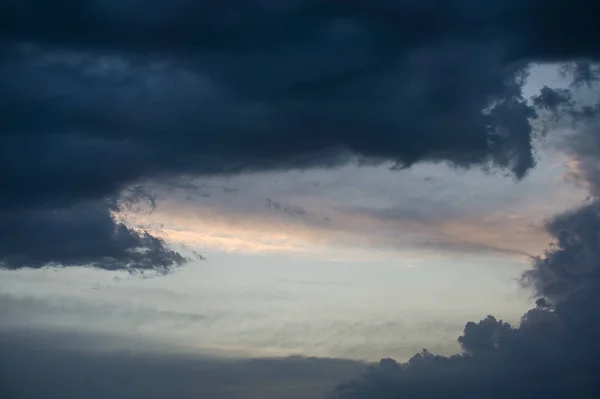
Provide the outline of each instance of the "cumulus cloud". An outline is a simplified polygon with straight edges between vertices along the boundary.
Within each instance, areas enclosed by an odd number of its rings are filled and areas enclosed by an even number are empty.
[[[528,62],[599,57],[595,39],[597,2],[584,0],[543,4],[531,1],[498,0],[490,4],[466,0],[441,5],[436,1],[327,2],[311,0],[284,2],[257,0],[216,2],[183,0],[148,3],[137,1],[30,1],[6,0],[0,18],[0,113],[0,170],[1,174],[0,217],[24,215],[11,223],[23,231],[31,226],[26,221],[42,209],[58,210],[67,216],[70,207],[116,195],[127,186],[148,179],[246,171],[335,166],[357,158],[368,163],[390,161],[403,168],[421,161],[444,161],[463,167],[479,166],[504,168],[521,178],[534,166],[531,120],[536,110],[523,99],[521,91]],[[1,255],[3,267],[18,268],[26,254]],[[43,260],[64,265],[78,264],[65,257]],[[147,256],[132,266],[144,268],[153,261]],[[114,240],[114,231],[104,230],[104,243]],[[86,257],[101,266],[94,250]]]
[[[597,314],[600,303],[600,201],[596,187],[600,184],[594,171],[600,161],[599,147],[592,144],[597,142],[599,135],[597,115],[594,108],[580,107],[574,102],[572,93],[545,88],[536,100],[558,116],[570,118],[577,128],[573,134],[571,150],[580,157],[583,175],[591,190],[590,202],[582,207],[560,214],[548,222],[547,230],[555,240],[545,254],[534,259],[532,269],[524,273],[523,282],[534,287],[539,298],[534,309],[529,310],[516,328],[490,315],[481,321],[466,323],[463,335],[457,338],[464,352],[450,357],[437,355],[424,350],[402,365],[391,359],[384,359],[369,369],[362,377],[340,385],[335,392],[338,398],[390,398],[394,397],[433,398],[457,397],[466,398],[528,398],[599,397],[600,389],[596,377],[600,371],[600,347],[597,342],[600,335],[600,319]],[[575,82],[582,76],[575,70]]]
[[[598,237],[600,230],[600,218],[594,208],[586,208],[559,216],[548,226],[559,242],[544,255],[534,262],[534,268],[525,274],[526,280],[534,284],[540,297],[535,308],[526,313],[516,328],[490,315],[479,322],[467,322],[463,335],[457,338],[463,349],[463,353],[448,357],[434,354],[424,350],[402,365],[391,359],[384,359],[370,368],[362,377],[340,385],[335,391],[338,398],[390,398],[394,397],[435,398],[455,397],[468,398],[529,398],[533,397],[556,398],[570,397],[587,398],[597,397],[600,393],[596,377],[600,371],[598,338],[600,334],[600,321],[597,314],[599,304]]]

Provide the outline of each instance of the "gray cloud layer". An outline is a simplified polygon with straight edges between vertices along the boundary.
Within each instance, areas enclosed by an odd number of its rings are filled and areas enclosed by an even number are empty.
[[[72,399],[84,398],[101,399],[165,398],[248,399],[270,398],[277,399],[315,399],[325,397],[338,380],[357,375],[364,367],[364,363],[338,359],[291,357],[287,358],[228,360],[171,352],[155,348],[150,349],[138,342],[129,343],[127,350],[110,349],[110,337],[53,332],[9,331],[0,331],[0,397],[15,399],[57,398]]]
[[[367,162],[395,161],[402,168],[423,160],[446,161],[464,167],[491,166],[510,170],[519,178],[534,166],[529,119],[536,114],[521,96],[525,68],[530,61],[599,57],[595,39],[599,27],[593,17],[599,5],[591,1],[552,1],[549,5],[531,1],[498,0],[490,4],[466,0],[446,4],[435,1],[326,2],[306,0],[288,2],[262,1],[159,1],[150,6],[138,1],[30,1],[6,0],[0,18],[0,111],[3,116],[0,126],[0,223],[24,231],[33,227],[27,221],[36,218],[35,230],[55,232],[60,223],[70,224],[70,211],[115,195],[130,184],[150,178],[339,165],[356,156]],[[82,258],[99,267],[145,269],[152,265],[178,264],[181,258],[156,241],[150,242],[134,231],[119,236],[117,223],[108,217],[86,219],[86,228],[64,230],[61,250],[52,255],[45,240],[12,239],[10,248],[24,248],[26,254],[4,249],[0,256],[4,268],[49,264],[74,265]],[[101,247],[117,246],[104,257],[71,244],[66,232],[81,234],[73,243],[82,243],[86,233]],[[145,254],[133,259],[128,253]]]

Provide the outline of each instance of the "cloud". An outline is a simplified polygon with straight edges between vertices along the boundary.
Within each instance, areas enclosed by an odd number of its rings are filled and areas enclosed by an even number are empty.
[[[267,197],[266,202],[268,208],[276,211],[280,211],[286,213],[294,215],[302,216],[306,215],[306,211],[301,207],[293,205],[286,204],[282,204]]]
[[[573,53],[561,48],[549,52],[537,35],[556,35],[552,17],[542,17],[564,9],[562,1],[545,13],[506,1],[486,9],[466,1],[449,8],[411,2],[341,3],[327,6],[311,0],[288,2],[256,1],[215,3],[184,0],[159,2],[150,7],[141,2],[94,1],[26,2],[8,0],[0,17],[1,75],[0,169],[2,173],[1,218],[10,218],[22,230],[32,228],[44,231],[26,222],[42,211],[57,212],[52,225],[70,224],[69,210],[119,194],[123,188],[146,179],[261,170],[335,166],[357,157],[367,162],[392,161],[403,167],[425,160],[446,161],[463,167],[491,165],[512,170],[520,178],[533,166],[530,119],[535,114],[521,96],[524,69],[529,59],[594,55],[582,35],[581,22],[561,31],[565,43],[578,45]],[[99,255],[94,249],[80,256],[39,256],[33,266],[45,264],[78,265],[80,258],[102,268],[105,256],[114,258],[107,267],[146,268],[155,261],[147,256],[133,261],[122,249]],[[3,268],[24,267],[33,254],[12,251],[1,254]],[[114,233],[120,226],[106,217],[112,227],[104,230],[104,244],[127,236]],[[88,247],[83,235],[75,243],[58,245],[81,255]],[[179,263],[180,258],[163,256],[158,268]],[[515,7],[518,18],[507,18],[508,6]],[[490,21],[500,34],[485,35]],[[78,234],[92,234],[101,228],[78,229]],[[26,250],[36,252],[39,241],[32,240]],[[117,248],[134,249],[119,241]],[[484,13],[473,15],[471,7]],[[161,254],[170,253],[163,245]]]
[[[590,0],[556,1],[544,5],[531,1],[498,0],[490,4],[464,0],[441,6],[435,1],[324,2],[309,0],[282,2],[259,0],[215,2],[184,0],[155,2],[151,7],[140,1],[61,0],[57,2],[6,0],[0,18],[1,93],[0,154],[1,185],[0,214],[24,215],[19,228],[27,227],[26,219],[46,208],[67,214],[72,206],[117,195],[122,189],[149,179],[171,179],[187,175],[232,174],[237,172],[335,166],[357,160],[362,163],[394,162],[400,169],[423,161],[448,162],[457,166],[507,169],[520,179],[534,166],[531,119],[537,115],[521,94],[529,62],[599,58],[595,39],[597,3]],[[11,257],[1,255],[3,267],[16,268],[25,265],[11,260],[28,255],[10,253]],[[67,256],[43,259],[47,264],[76,265]],[[104,264],[92,250],[88,257],[97,266]],[[128,267],[146,268],[153,260],[147,259]],[[128,257],[116,259],[130,265]]]
[[[249,398],[286,398],[305,399],[322,398],[329,392],[337,380],[355,375],[364,367],[364,363],[338,359],[291,357],[285,358],[221,359],[174,351],[168,348],[153,346],[151,342],[129,341],[127,348],[110,346],[112,341],[125,342],[119,337],[66,333],[58,331],[37,331],[7,330],[0,332],[0,396],[16,399],[25,398],[31,399],[52,397],[71,398],[162,398],[170,396],[181,398],[219,398],[226,399]]]
[[[147,232],[135,230],[116,220],[107,205],[101,202],[97,203],[81,203],[59,209],[46,209],[14,210],[10,212],[0,212],[0,268],[15,269],[25,267],[38,268],[50,265],[92,266],[107,270],[127,270],[169,272],[175,266],[187,262],[185,257],[165,247],[165,242]]]
[[[151,49],[174,53],[223,49],[229,51],[256,50],[247,45],[274,46],[302,36],[310,22],[319,27],[337,17],[360,21],[381,41],[380,46],[370,50],[373,56],[385,57],[384,51],[397,47],[408,49],[445,37],[453,38],[486,33],[488,38],[512,32],[515,37],[509,37],[516,53],[525,53],[543,57],[598,55],[593,34],[598,32],[591,12],[597,9],[597,3],[587,0],[579,0],[575,2],[554,1],[543,7],[532,1],[518,2],[510,0],[499,0],[487,5],[471,0],[460,0],[454,4],[441,6],[435,1],[416,2],[408,0],[392,2],[378,1],[368,6],[357,0],[327,5],[317,1],[299,0],[282,3],[267,0],[231,1],[217,4],[207,1],[180,0],[173,2],[160,2],[149,8],[141,1],[132,1],[125,4],[115,1],[102,2],[62,0],[59,4],[51,6],[41,0],[34,0],[24,4],[16,0],[9,0],[2,18],[2,33],[7,37],[83,46],[116,47],[132,51]],[[394,40],[403,37],[407,39],[399,44]],[[561,29],[556,29],[557,21],[562,21]],[[539,14],[540,9],[547,9],[549,13]],[[554,45],[549,47],[544,38]]]
[[[531,397],[560,398],[574,394],[581,398],[596,397],[599,393],[595,375],[599,373],[597,337],[600,332],[597,314],[597,285],[583,294],[572,295],[563,301],[552,302],[552,306],[544,299],[537,300],[537,308],[532,309],[524,315],[519,326],[515,329],[509,324],[490,316],[478,322],[467,322],[463,334],[458,340],[464,352],[449,357],[434,354],[426,350],[413,356],[407,363],[398,363],[391,359],[383,359],[358,378],[337,386],[336,395],[340,398],[389,398],[393,397],[438,398],[452,397],[477,398],[483,396],[491,398],[522,398]],[[542,290],[539,294],[557,298],[548,290]],[[546,274],[554,273],[554,269],[543,266]]]
[[[597,291],[600,287],[600,272],[598,262],[600,255],[597,248],[600,226],[600,97],[595,105],[578,104],[573,101],[564,101],[565,105],[564,109],[557,112],[557,116],[569,120],[574,130],[566,143],[566,150],[575,156],[576,167],[573,172],[579,181],[585,183],[590,192],[588,203],[578,208],[559,215],[547,223],[547,229],[556,239],[555,243],[547,252],[545,258],[539,258],[527,276],[539,291],[549,298],[558,301],[567,301],[572,296],[587,295],[586,290]],[[598,93],[599,86],[595,84],[600,78],[600,69],[595,65],[587,65],[569,69],[573,77],[573,85],[577,87],[584,83],[592,85],[594,93]]]
[[[517,213],[509,213],[517,210],[509,205],[500,211],[495,209],[493,204],[486,204],[487,209],[476,209],[478,205],[468,206],[462,204],[446,206],[423,197],[420,204],[412,204],[408,201],[402,205],[385,208],[354,208],[346,215],[365,227],[371,225],[377,232],[371,234],[373,243],[378,243],[383,247],[410,247],[442,253],[446,252],[456,256],[463,254],[478,254],[511,255],[519,257],[528,257],[538,253],[547,243],[547,235],[540,226],[536,226],[537,209],[527,209],[528,204],[520,203]],[[357,235],[359,229],[356,225]],[[378,241],[377,235],[381,236]]]
[[[562,117],[572,118],[578,128],[573,133],[573,145],[570,149],[579,159],[591,191],[590,203],[559,215],[547,222],[547,230],[555,240],[545,254],[534,259],[532,269],[524,273],[523,282],[532,286],[539,297],[535,307],[525,314],[516,328],[489,315],[480,322],[468,322],[458,340],[464,352],[449,357],[437,355],[425,350],[411,358],[407,363],[398,363],[391,359],[384,359],[372,367],[361,377],[340,385],[336,391],[338,398],[389,398],[393,397],[434,398],[456,397],[467,398],[487,397],[492,398],[561,398],[571,396],[590,398],[600,396],[600,389],[596,377],[600,371],[599,355],[600,319],[597,312],[600,301],[600,254],[598,243],[600,235],[600,201],[596,187],[600,183],[593,171],[600,159],[599,146],[579,146],[581,142],[594,143],[599,136],[597,113],[574,109],[576,102],[571,103],[572,93],[555,92],[547,87],[537,100],[548,105],[548,109]]]
[[[475,256],[486,257],[511,257],[521,261],[533,255],[542,254],[550,238],[543,228],[544,219],[569,206],[580,203],[586,194],[585,190],[562,190],[562,177],[543,160],[532,174],[530,184],[515,185],[512,179],[499,176],[490,176],[478,171],[471,171],[461,176],[441,165],[420,165],[400,174],[381,167],[346,167],[333,171],[274,172],[223,178],[218,176],[193,181],[193,185],[201,187],[208,197],[187,199],[188,189],[173,190],[158,186],[151,187],[156,196],[157,210],[151,214],[128,218],[130,225],[158,226],[165,239],[172,243],[183,243],[202,252],[214,249],[245,253],[292,252],[303,257],[317,256],[321,259],[351,259],[380,258],[395,262],[408,256],[427,258]],[[221,187],[225,181],[241,189],[236,195],[223,194]],[[436,180],[423,185],[422,176],[436,175]]]

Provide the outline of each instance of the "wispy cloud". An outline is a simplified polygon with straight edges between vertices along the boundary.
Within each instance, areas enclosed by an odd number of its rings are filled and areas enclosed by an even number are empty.
[[[302,174],[286,173],[255,174],[224,179],[214,178],[192,181],[178,187],[170,186],[167,196],[160,185],[151,187],[158,193],[157,208],[153,214],[127,214],[130,223],[149,227],[171,242],[184,244],[192,248],[252,254],[265,253],[294,253],[304,256],[322,256],[329,259],[348,260],[355,258],[459,257],[471,254],[483,256],[501,256],[524,260],[541,253],[550,239],[543,227],[544,221],[560,209],[585,199],[584,190],[571,190],[554,170],[557,166],[541,163],[537,183],[531,187],[514,185],[513,180],[494,177],[488,184],[478,172],[460,176],[440,166],[415,167],[412,171],[391,173],[382,168],[352,168],[335,172],[306,171]],[[189,198],[188,194],[195,191],[200,185],[209,196]],[[235,193],[223,193],[222,188],[226,183],[239,188]],[[568,171],[568,165],[562,165],[560,170]]]

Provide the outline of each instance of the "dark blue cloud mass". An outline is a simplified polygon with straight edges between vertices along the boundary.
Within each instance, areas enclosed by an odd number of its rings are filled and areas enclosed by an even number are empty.
[[[575,132],[563,146],[579,161],[578,178],[590,188],[589,203],[551,219],[546,228],[556,241],[523,277],[523,282],[534,288],[539,297],[535,307],[526,313],[517,327],[491,317],[467,323],[459,342],[464,351],[449,358],[423,351],[404,364],[385,358],[357,378],[340,385],[331,393],[341,399],[434,398],[600,398],[600,105],[578,105],[570,91],[546,88],[529,104],[521,93],[530,62],[566,62],[576,85],[595,85],[598,71],[590,61],[600,61],[600,2],[588,0],[497,0],[493,2],[424,0],[326,1],[311,0],[143,1],[3,0],[0,19],[0,268],[13,269],[27,267],[89,265],[110,270],[167,270],[187,260],[155,236],[129,228],[111,214],[144,194],[120,197],[122,190],[148,180],[251,171],[335,166],[356,160],[369,163],[394,162],[400,169],[423,161],[446,162],[459,167],[501,168],[522,179],[534,165],[532,119],[542,112],[573,124]],[[178,393],[180,397],[225,397],[223,391],[239,373],[228,371],[216,375],[184,359],[146,359],[51,352],[43,343],[27,353],[31,345],[15,346],[16,337],[0,338],[0,392],[13,397],[81,397],[161,397]],[[272,381],[303,385],[288,394],[300,398],[307,382],[335,366],[312,367],[307,379],[286,379],[278,365],[266,368]],[[269,397],[261,385],[254,397]],[[247,375],[253,375],[260,367],[252,364]],[[240,398],[240,390],[227,393]]]
[[[581,166],[580,177],[590,188],[589,202],[577,209],[560,214],[548,222],[547,230],[555,240],[543,256],[535,258],[531,269],[523,274],[523,282],[534,288],[539,298],[534,309],[529,310],[522,318],[519,326],[514,327],[491,316],[480,321],[467,323],[462,336],[458,340],[463,349],[462,353],[448,357],[436,355],[425,350],[403,364],[387,358],[373,366],[361,377],[340,385],[335,392],[335,397],[347,399],[426,398],[499,398],[539,398],[550,399],[569,398],[588,399],[600,397],[600,256],[600,180],[597,172],[600,166],[600,106],[577,104],[571,91],[544,88],[535,101],[540,108],[553,113],[555,121],[568,119],[576,131],[567,145]],[[584,64],[571,68],[576,84],[596,82],[596,74],[583,79],[579,71],[586,69]]]
[[[148,179],[280,169],[336,166],[357,159],[370,163],[391,162],[402,168],[423,161],[447,162],[460,167],[505,168],[521,179],[534,165],[531,120],[537,112],[521,95],[529,62],[598,59],[598,2],[588,0],[536,2],[532,1],[498,0],[488,3],[471,0],[449,1],[378,0],[374,1],[175,0],[143,1],[3,0],[0,19],[0,224],[13,228],[55,231],[72,209],[99,206],[125,188]],[[81,234],[78,240],[29,240],[25,232],[0,249],[0,266],[11,269],[49,264],[75,265],[74,259],[85,259],[98,267],[136,269],[181,262],[180,256],[132,231],[120,236],[105,207],[105,218],[85,218],[86,228],[63,230]],[[83,257],[85,233],[102,247],[117,246],[104,257],[95,249]]]

